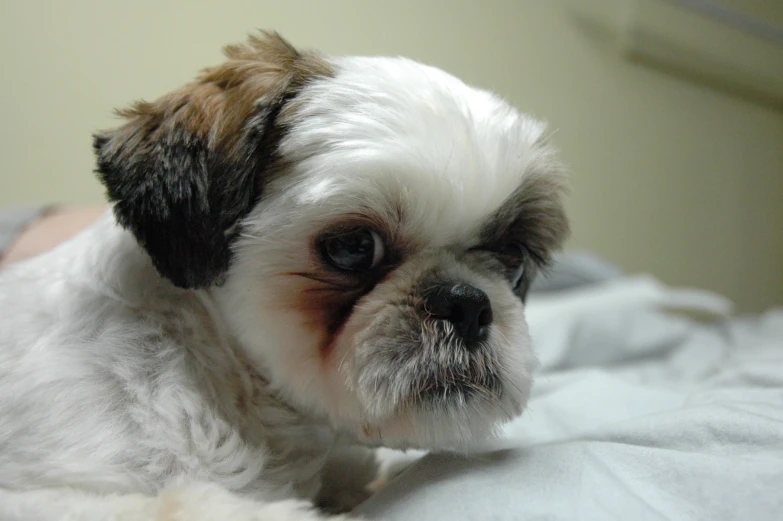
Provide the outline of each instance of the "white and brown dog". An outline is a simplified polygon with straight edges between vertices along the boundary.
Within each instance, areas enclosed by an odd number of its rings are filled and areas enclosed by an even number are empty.
[[[0,518],[4,520],[211,519],[306,520],[329,515],[309,507],[315,500],[334,512],[361,498],[361,484],[321,487],[328,458],[352,453],[341,444],[459,450],[494,434],[503,422],[520,414],[527,401],[535,362],[523,313],[523,297],[533,275],[567,234],[561,173],[541,123],[520,113],[490,93],[472,88],[442,71],[401,58],[359,57],[334,58],[297,50],[273,33],[226,48],[227,62],[205,70],[196,81],[153,102],[142,102],[123,112],[124,126],[95,136],[98,174],[114,204],[112,214],[54,251],[5,270],[0,277]],[[332,467],[347,475],[348,459]]]

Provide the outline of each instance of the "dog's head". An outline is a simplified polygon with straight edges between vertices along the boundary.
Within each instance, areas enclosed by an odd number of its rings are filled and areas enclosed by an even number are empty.
[[[133,232],[161,274],[180,287],[210,290],[243,348],[287,398],[367,442],[393,446],[456,447],[493,433],[501,422],[520,414],[528,397],[535,364],[523,311],[524,296],[532,277],[562,242],[568,229],[561,201],[563,189],[560,168],[545,140],[545,125],[522,114],[489,93],[468,86],[440,70],[399,58],[329,58],[297,51],[277,35],[268,34],[228,48],[226,63],[204,71],[197,81],[153,103],[140,103],[124,113],[126,125],[95,137],[99,174],[114,204],[118,222]]]

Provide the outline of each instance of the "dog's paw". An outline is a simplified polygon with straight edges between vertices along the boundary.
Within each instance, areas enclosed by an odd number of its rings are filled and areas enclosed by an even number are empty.
[[[377,477],[378,465],[374,450],[356,445],[336,445],[332,450],[323,469],[321,477],[321,487],[315,502],[320,510],[330,513],[339,513],[348,512],[352,510],[368,498],[374,492],[367,486]]]
[[[333,516],[326,512],[319,512],[312,503],[300,500],[289,500],[265,502],[238,496],[218,486],[207,484],[196,483],[167,490],[160,495],[155,521],[215,521],[220,520],[245,521],[349,521],[349,517],[342,515]]]
[[[334,491],[328,495],[324,494],[320,495],[316,506],[323,512],[329,514],[339,514],[346,513],[351,511],[371,496],[373,491],[368,488],[362,488],[357,487],[353,488],[344,488]]]
[[[368,484],[369,490],[374,493],[383,488],[390,482],[395,479],[412,465],[424,456],[427,452],[416,450],[410,450],[403,452],[397,450],[380,448],[375,451],[375,456],[378,463],[378,469],[377,474],[374,480]]]

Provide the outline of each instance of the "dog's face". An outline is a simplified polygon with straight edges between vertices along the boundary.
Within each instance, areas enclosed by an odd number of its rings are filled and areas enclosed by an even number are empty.
[[[523,314],[523,298],[533,275],[568,232],[561,201],[563,188],[557,163],[544,139],[544,125],[520,114],[490,94],[469,87],[444,72],[403,59],[375,58],[328,59],[298,52],[274,35],[229,49],[227,64],[206,71],[198,81],[152,104],[137,104],[125,126],[95,138],[100,172],[120,222],[135,234],[161,273],[181,287],[209,288],[246,352],[288,399],[369,443],[434,448],[458,447],[492,433],[501,422],[519,415],[528,397],[535,363]]]

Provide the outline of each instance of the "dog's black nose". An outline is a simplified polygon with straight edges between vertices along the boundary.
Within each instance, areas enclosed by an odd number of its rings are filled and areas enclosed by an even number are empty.
[[[488,335],[488,327],[491,323],[493,318],[490,300],[484,292],[477,288],[467,284],[453,284],[439,286],[431,291],[425,299],[425,309],[431,316],[450,321],[466,342],[473,343],[485,340]]]

